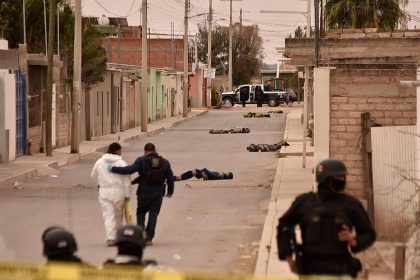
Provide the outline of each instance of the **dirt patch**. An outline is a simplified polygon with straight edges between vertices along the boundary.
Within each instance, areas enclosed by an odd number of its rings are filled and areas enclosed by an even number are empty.
[[[259,241],[255,241],[248,243],[239,245],[238,247],[239,257],[235,262],[233,265],[232,271],[233,273],[250,275],[254,273],[256,264],[259,246]]]

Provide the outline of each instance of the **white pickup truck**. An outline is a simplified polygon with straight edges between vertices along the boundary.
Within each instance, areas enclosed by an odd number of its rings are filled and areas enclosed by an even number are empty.
[[[240,91],[242,90],[246,93],[247,97],[246,104],[256,104],[257,102],[255,99],[255,90],[258,86],[262,88],[263,92],[262,104],[267,104],[271,107],[275,107],[282,103],[285,103],[287,98],[287,91],[285,90],[272,89],[262,84],[246,84],[238,86],[234,91],[224,92],[221,95],[222,101],[225,103],[229,103],[233,106],[235,104],[241,104],[240,95]]]

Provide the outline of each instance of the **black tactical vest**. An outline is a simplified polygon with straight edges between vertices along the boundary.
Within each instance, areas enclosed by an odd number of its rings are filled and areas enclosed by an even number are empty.
[[[156,154],[153,154],[146,156],[146,166],[144,174],[144,178],[147,183],[151,185],[161,185],[165,182],[164,181],[163,160],[161,156],[159,156]]]

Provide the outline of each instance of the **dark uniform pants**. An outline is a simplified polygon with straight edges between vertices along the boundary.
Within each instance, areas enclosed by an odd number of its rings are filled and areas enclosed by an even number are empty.
[[[361,270],[360,264],[354,263],[354,259],[349,256],[338,257],[335,259],[319,257],[317,258],[315,257],[303,256],[301,262],[299,274],[304,275],[327,275],[342,276],[346,275],[350,276],[355,277],[357,276],[357,272]]]
[[[155,230],[158,216],[160,211],[163,199],[163,194],[159,192],[160,193],[141,193],[137,196],[137,200],[138,204],[136,216],[137,216],[137,224],[145,229],[147,234],[147,239],[152,240],[155,234]],[[145,227],[145,216],[148,212],[148,217],[147,226]]]

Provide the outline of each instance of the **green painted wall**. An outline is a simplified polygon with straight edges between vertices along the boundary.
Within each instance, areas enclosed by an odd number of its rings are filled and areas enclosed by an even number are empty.
[[[162,119],[163,117],[163,99],[162,84],[163,86],[162,80],[162,76],[160,71],[156,72],[156,118],[158,119]]]
[[[149,120],[151,121],[155,121],[156,119],[156,69],[150,69],[149,76],[149,88],[150,88],[148,96],[148,110]]]

